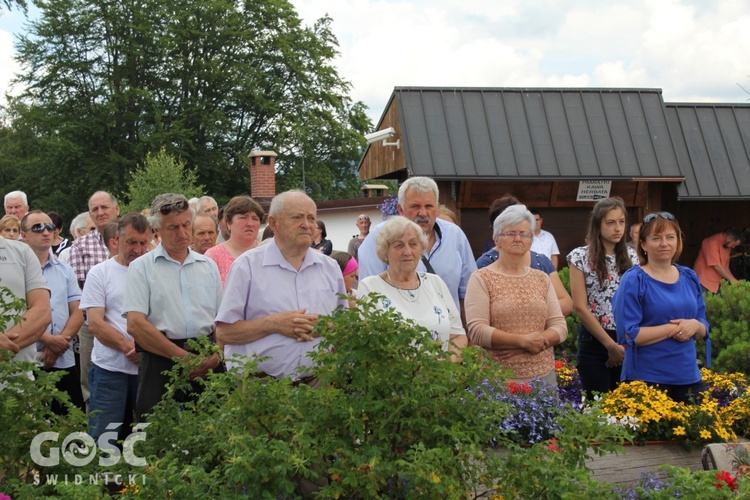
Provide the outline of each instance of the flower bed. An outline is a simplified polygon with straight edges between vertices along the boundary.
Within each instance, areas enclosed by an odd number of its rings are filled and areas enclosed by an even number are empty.
[[[597,398],[593,403],[606,414],[611,416],[610,423],[628,426],[634,430],[634,439],[641,443],[648,441],[677,441],[690,445],[697,445],[709,442],[733,441],[738,436],[747,436],[747,432],[750,413],[750,401],[746,395],[747,385],[744,375],[740,374],[721,375],[702,368],[702,375],[710,390],[695,404],[689,405],[671,400],[665,392],[638,381],[621,384],[616,390]]]

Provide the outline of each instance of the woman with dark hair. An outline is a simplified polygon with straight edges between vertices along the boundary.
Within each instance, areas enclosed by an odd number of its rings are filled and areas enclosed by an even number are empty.
[[[580,319],[577,368],[587,397],[592,398],[594,392],[609,392],[619,384],[625,349],[618,343],[614,316],[612,310],[612,300],[623,273],[639,262],[635,250],[627,246],[624,236],[627,227],[625,206],[621,198],[614,197],[601,200],[595,205],[590,218],[587,234],[588,245],[574,249],[567,257],[570,271],[570,284],[575,312]]]
[[[709,326],[706,319],[706,310],[698,275],[691,269],[675,264],[682,250],[682,233],[678,222],[670,212],[651,213],[644,218],[638,241],[638,249],[642,266],[630,269],[623,276],[613,301],[614,312],[617,323],[618,342],[625,345],[625,355],[622,373],[622,381],[640,380],[665,390],[672,399],[686,403],[695,402],[699,394],[708,390],[701,376],[696,360],[696,340],[706,339],[706,358],[710,362]]]
[[[337,263],[341,269],[347,293],[353,296],[353,288],[358,280],[358,262],[347,252],[337,251],[333,251],[331,256]]]
[[[317,220],[316,225],[313,229],[313,240],[311,248],[326,255],[330,256],[333,249],[331,241],[327,239],[327,233],[325,224],[321,220]]]
[[[261,206],[255,200],[248,196],[236,196],[230,200],[224,211],[224,216],[229,237],[226,241],[206,250],[205,255],[215,261],[219,269],[223,285],[226,284],[226,279],[232,263],[242,254],[258,245],[259,228],[265,213]]]
[[[61,237],[60,234],[63,228],[64,222],[61,216],[56,211],[51,211],[46,214],[55,225],[55,229],[52,236],[52,251],[55,256],[59,256],[60,252],[70,245],[70,241],[66,238]]]

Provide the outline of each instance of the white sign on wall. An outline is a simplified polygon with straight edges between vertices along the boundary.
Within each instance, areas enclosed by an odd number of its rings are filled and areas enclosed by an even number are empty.
[[[610,195],[612,181],[604,181],[588,180],[586,181],[580,181],[577,196],[577,201],[597,201],[609,197]]]

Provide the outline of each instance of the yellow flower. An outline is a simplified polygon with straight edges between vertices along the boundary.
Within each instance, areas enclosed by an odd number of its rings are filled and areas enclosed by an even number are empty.
[[[684,436],[686,432],[684,427],[682,426],[678,426],[673,429],[673,431],[674,435],[679,436]]]
[[[704,429],[700,431],[700,437],[707,440],[711,438],[711,432],[705,429]]]

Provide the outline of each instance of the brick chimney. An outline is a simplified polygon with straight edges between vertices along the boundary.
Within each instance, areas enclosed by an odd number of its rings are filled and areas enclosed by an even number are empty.
[[[275,159],[277,155],[274,151],[253,151],[248,154],[250,161],[250,171],[251,197],[255,199],[261,203],[274,197],[276,193],[275,180]]]

